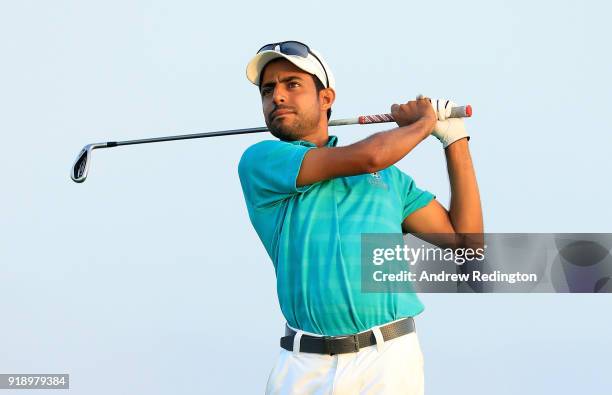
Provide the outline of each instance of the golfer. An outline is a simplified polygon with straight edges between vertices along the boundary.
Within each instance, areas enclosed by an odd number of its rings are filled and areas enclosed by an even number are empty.
[[[458,235],[482,233],[483,227],[479,193],[468,146],[468,137],[462,119],[440,120],[433,107],[442,115],[448,102],[422,98],[399,105],[394,103],[390,108],[398,127],[346,146],[338,146],[338,137],[328,135],[328,122],[336,95],[333,74],[321,54],[300,42],[288,41],[264,45],[247,65],[247,78],[259,88],[266,125],[276,139],[259,142],[248,148],[240,160],[238,171],[250,219],[275,268],[279,303],[287,324],[280,342],[280,354],[269,376],[266,394],[424,394],[423,358],[415,328],[414,317],[425,308],[414,293],[361,293],[360,238],[362,233],[441,233]],[[414,180],[393,165],[432,134],[443,143],[452,194],[449,212],[436,201],[434,195],[418,187]]]

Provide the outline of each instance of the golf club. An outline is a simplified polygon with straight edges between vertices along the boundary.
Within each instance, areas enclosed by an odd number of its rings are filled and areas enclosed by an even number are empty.
[[[211,132],[181,135],[124,141],[87,144],[79,153],[71,169],[70,175],[72,180],[77,183],[85,182],[90,165],[92,151],[101,148],[108,148],[120,146],[180,140],[211,137],[256,133],[268,131],[267,127],[259,127],[255,128],[250,128]],[[360,124],[362,125],[366,124],[395,122],[391,114],[378,114],[376,115],[368,115],[352,118],[333,120],[328,123],[329,126],[336,126]],[[472,109],[470,105],[458,106],[452,108],[450,118],[456,118],[471,117],[472,113]]]

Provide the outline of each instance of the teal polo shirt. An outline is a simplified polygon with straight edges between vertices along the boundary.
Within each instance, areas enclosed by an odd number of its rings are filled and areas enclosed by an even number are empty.
[[[306,331],[330,336],[354,333],[404,317],[417,315],[425,308],[414,293],[361,293],[361,261],[360,246],[362,233],[402,233],[401,223],[408,215],[429,203],[435,196],[417,187],[412,179],[393,165],[376,173],[336,178],[301,187],[295,185],[303,158],[308,150],[316,148],[315,144],[305,141],[286,142],[277,140],[267,140],[252,145],[242,155],[238,168],[239,175],[250,220],[273,263],[277,280],[277,293],[282,313],[290,326]],[[327,147],[337,146],[337,136],[330,136]]]

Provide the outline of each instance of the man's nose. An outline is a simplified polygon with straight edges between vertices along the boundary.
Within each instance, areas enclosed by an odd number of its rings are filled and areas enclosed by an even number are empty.
[[[286,98],[285,92],[284,91],[281,87],[277,86],[274,89],[273,95],[273,99],[274,103],[281,103],[285,102]]]

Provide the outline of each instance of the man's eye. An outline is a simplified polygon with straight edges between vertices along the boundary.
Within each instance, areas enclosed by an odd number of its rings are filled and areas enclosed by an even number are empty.
[[[264,88],[265,89],[262,89],[261,94],[262,96],[266,96],[272,91],[268,88]]]
[[[294,81],[289,83],[289,87],[297,87],[301,85],[297,82]]]

